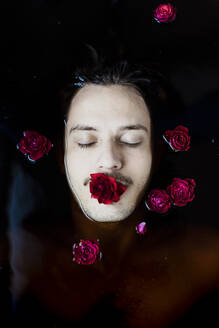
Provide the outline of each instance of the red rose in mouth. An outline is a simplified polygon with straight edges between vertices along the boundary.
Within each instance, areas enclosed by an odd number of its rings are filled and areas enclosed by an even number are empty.
[[[166,213],[171,206],[172,204],[172,200],[166,190],[162,190],[154,189],[149,193],[148,198],[145,202],[146,207],[150,210],[159,213]]]
[[[28,131],[28,130],[24,132],[24,136],[20,141],[17,147],[20,151],[22,153],[25,155],[28,155],[28,159],[33,162],[37,160],[42,157],[43,157],[44,154],[49,152],[53,145],[52,144],[45,136],[39,134],[38,132],[34,131]]]
[[[97,261],[101,259],[102,255],[102,254],[99,247],[98,241],[96,241],[92,239],[87,239],[89,240],[79,240],[81,241],[77,244],[76,242],[73,246],[73,262],[75,262],[79,264],[93,264]]]
[[[189,135],[189,129],[181,125],[179,126],[178,126],[173,130],[169,130],[165,131],[163,137],[164,139],[170,146],[175,152],[180,151],[188,151],[186,150],[190,149],[190,141],[191,137]]]
[[[166,23],[171,22],[175,19],[176,15],[176,13],[177,9],[173,7],[170,3],[166,4],[160,4],[154,11],[154,16],[155,20],[159,23]]]
[[[102,173],[98,173],[96,174],[90,174],[91,178],[90,185],[91,198],[95,198],[97,199],[99,203],[110,204],[112,204],[112,202],[117,202],[120,200],[120,196],[124,193],[127,188],[120,183],[117,183],[115,179],[107,176]]]
[[[187,178],[185,180],[177,178],[174,178],[171,184],[167,187],[167,191],[170,196],[173,200],[174,201],[173,205],[180,206],[184,206],[189,202],[193,200],[195,196],[194,193],[194,189],[196,185],[195,181],[192,179]]]

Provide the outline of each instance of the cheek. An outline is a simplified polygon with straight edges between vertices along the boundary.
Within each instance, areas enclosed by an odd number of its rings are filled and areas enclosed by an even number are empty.
[[[143,179],[147,177],[150,173],[152,165],[152,156],[151,152],[144,152],[146,153],[141,152],[141,153],[135,156],[130,162],[130,169],[136,172],[136,176],[142,177]]]
[[[76,151],[66,152],[66,165],[68,170],[69,176],[70,174],[71,179],[77,180],[80,176],[83,176],[84,172],[87,172],[88,168],[89,161],[85,160],[80,156],[78,155]]]
[[[134,160],[137,163],[135,164],[139,163],[143,165],[145,164],[143,163],[149,163],[151,162],[152,154],[149,148],[150,147],[146,147],[139,149],[139,151],[135,153]]]

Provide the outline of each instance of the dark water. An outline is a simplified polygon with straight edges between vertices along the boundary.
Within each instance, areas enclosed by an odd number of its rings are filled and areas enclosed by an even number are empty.
[[[218,0],[211,0],[206,3],[198,1],[173,1],[178,10],[175,22],[168,24],[159,24],[152,19],[152,11],[158,3],[140,0],[132,1],[66,1],[32,0],[27,4],[13,1],[1,1],[1,58],[0,137],[0,328],[14,327],[79,328],[87,327],[152,328],[219,327],[218,307],[219,303],[219,221],[218,217],[219,101],[219,40]],[[90,266],[81,266],[72,262],[72,243],[85,236],[78,235],[71,217],[67,182],[57,166],[57,160],[54,150],[47,157],[34,164],[29,163],[15,148],[25,129],[37,130],[52,139],[63,129],[63,118],[58,115],[58,90],[69,76],[72,78],[73,69],[87,58],[84,43],[102,49],[113,58],[129,58],[135,61],[150,62],[151,66],[167,74],[176,90],[172,93],[167,82],[165,87],[170,97],[164,98],[160,121],[155,115],[156,131],[162,145],[162,132],[182,124],[188,127],[191,133],[191,151],[174,153],[163,143],[159,153],[162,159],[161,171],[153,177],[151,188],[165,186],[174,177],[195,179],[197,186],[195,199],[185,207],[176,208],[167,215],[150,214],[145,208],[139,218],[147,220],[148,232],[143,236],[137,235],[134,230],[135,222],[130,227],[134,239],[118,261],[119,245],[112,231],[107,235],[109,241],[112,236],[113,243],[104,244],[104,238],[99,237],[104,250],[101,262]]]

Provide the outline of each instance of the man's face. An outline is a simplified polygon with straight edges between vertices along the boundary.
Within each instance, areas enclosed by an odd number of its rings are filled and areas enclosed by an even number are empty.
[[[149,111],[142,97],[132,87],[115,85],[105,86],[90,84],[81,88],[72,101],[69,109],[68,120],[65,129],[65,169],[68,182],[73,194],[74,198],[86,216],[90,219],[99,222],[114,222],[123,220],[132,214],[135,209],[145,195],[150,174],[152,162],[150,119]],[[128,184],[126,191],[120,196],[120,200],[111,204],[107,204],[99,203],[97,199],[91,198],[90,187],[89,189],[90,174],[103,173],[114,178],[119,182],[124,184]],[[121,129],[121,127],[140,124],[146,129]],[[83,125],[91,127],[97,130],[73,130],[74,127]],[[92,144],[86,148],[81,148],[78,144]],[[133,147],[128,144],[140,143]]]

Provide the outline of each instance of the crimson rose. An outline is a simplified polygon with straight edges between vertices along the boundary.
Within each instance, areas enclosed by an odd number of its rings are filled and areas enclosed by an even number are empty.
[[[92,239],[87,239],[89,240],[80,240],[80,243],[78,244],[75,243],[73,246],[73,261],[79,264],[92,264],[101,259],[102,255],[102,254],[100,251],[98,241],[96,241]]]
[[[99,203],[110,204],[112,204],[112,202],[117,202],[120,200],[120,196],[125,192],[126,188],[126,187],[119,183],[117,183],[115,179],[111,177],[106,176],[102,173],[98,173],[96,174],[90,174],[91,178],[90,185],[91,198],[95,198],[97,199]]]
[[[171,184],[167,187],[167,191],[170,196],[173,200],[174,201],[173,205],[180,206],[184,206],[189,202],[193,200],[195,196],[194,193],[194,189],[196,185],[195,181],[192,179],[187,178],[185,180],[177,178],[174,178]]]
[[[41,135],[37,132],[36,131],[32,131],[26,130],[28,131],[24,132],[24,136],[20,141],[17,147],[20,151],[22,153],[25,155],[28,155],[28,159],[33,162],[37,160],[42,157],[43,157],[44,154],[49,152],[53,145],[52,144],[45,136]]]
[[[163,137],[164,139],[170,146],[175,152],[180,151],[187,151],[190,147],[190,140],[191,138],[188,133],[189,133],[189,129],[181,125],[179,126],[178,126],[173,130],[169,130],[165,131]]]
[[[166,191],[167,190],[162,190],[154,189],[149,193],[148,198],[145,202],[146,207],[150,210],[159,213],[164,213],[168,211],[172,204],[172,200]]]
[[[173,7],[170,3],[166,4],[160,4],[154,11],[154,16],[155,20],[159,23],[166,22],[171,22],[175,19],[176,15],[176,13],[177,9]]]

